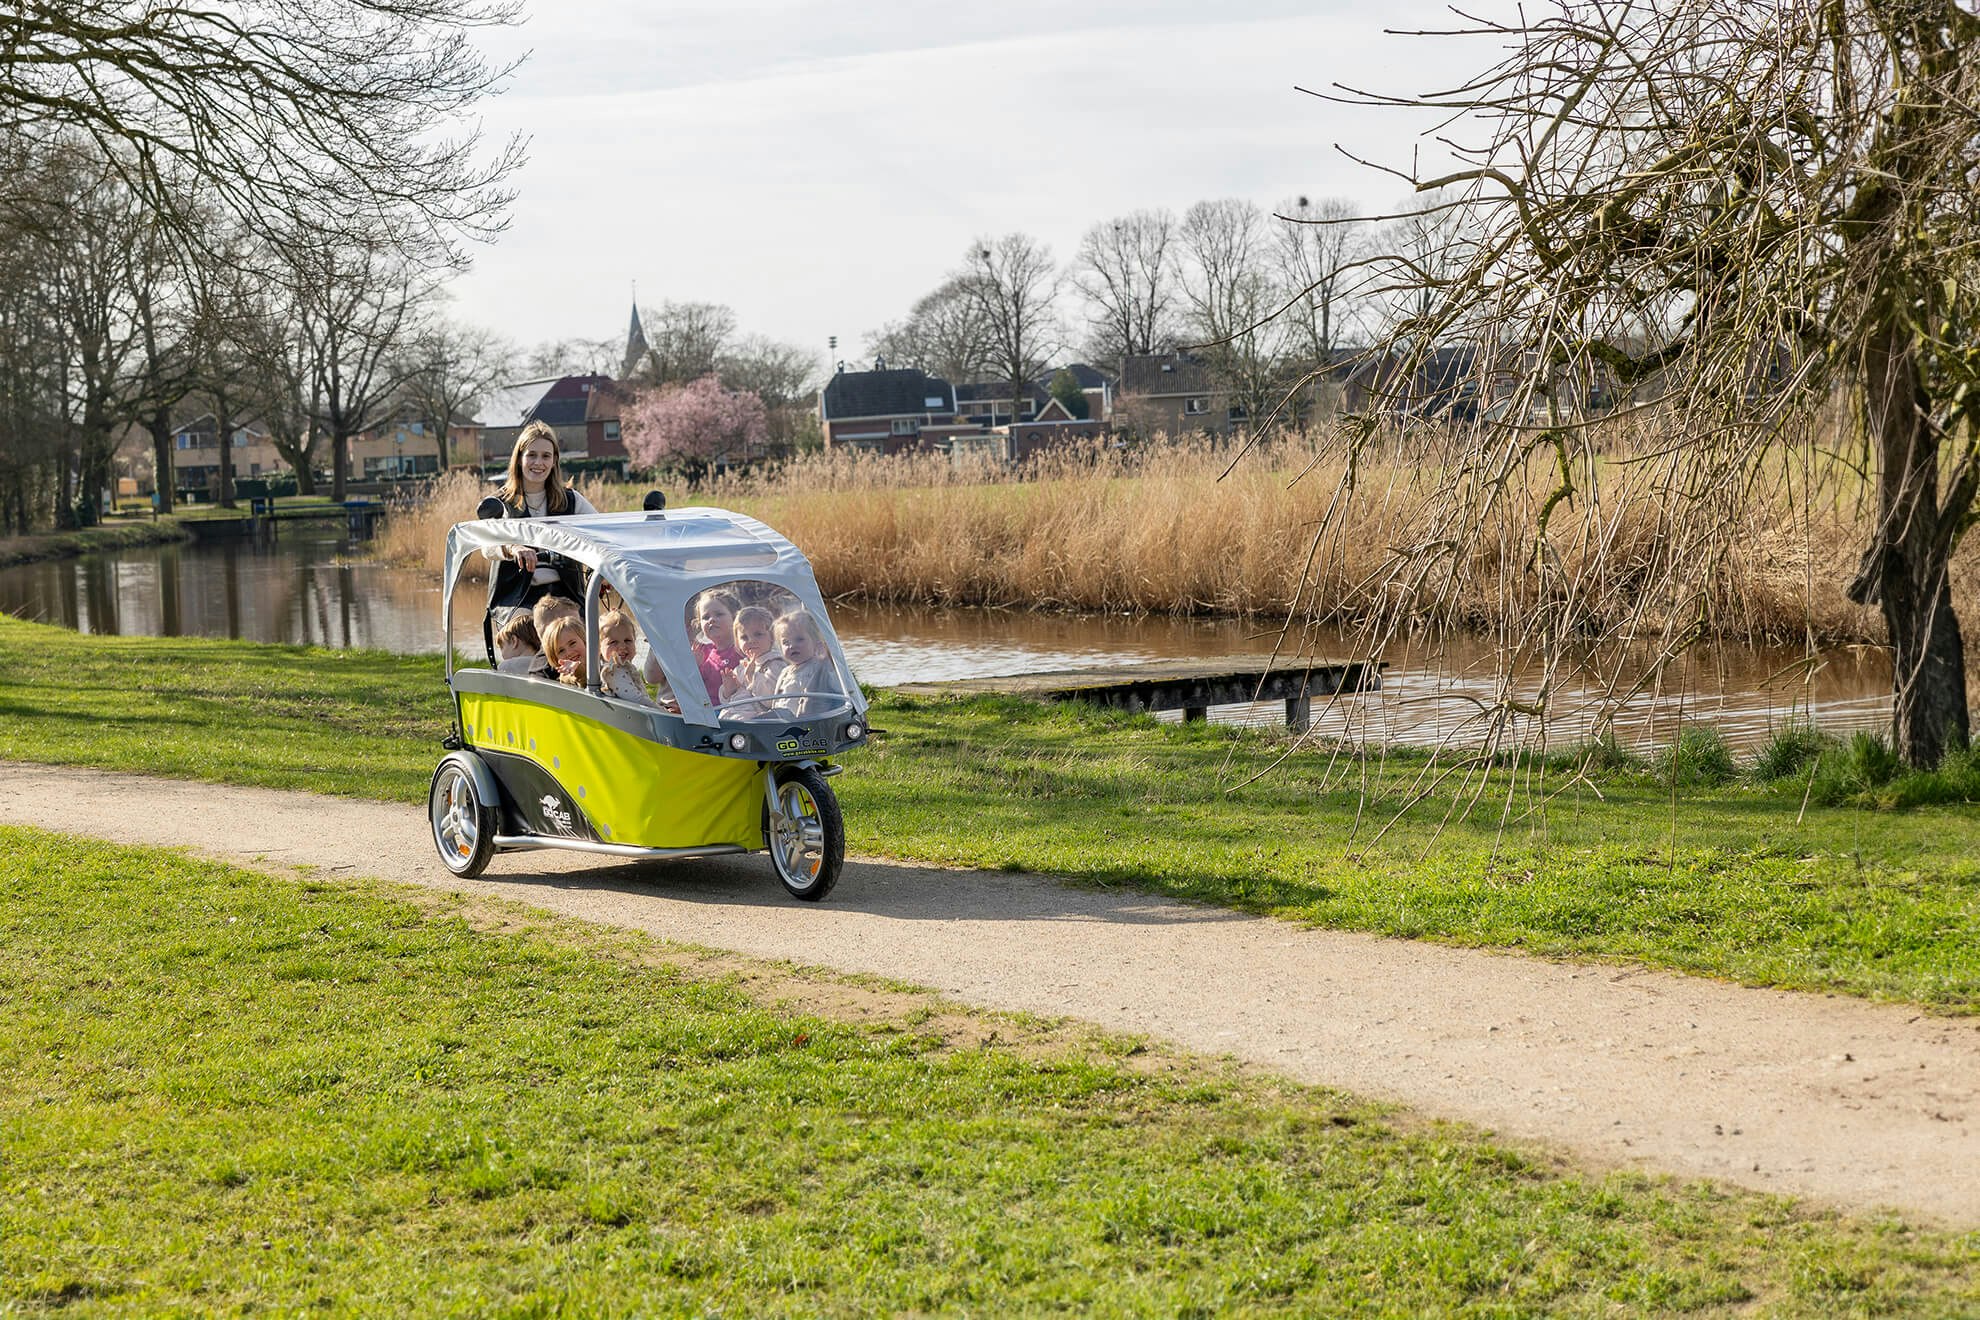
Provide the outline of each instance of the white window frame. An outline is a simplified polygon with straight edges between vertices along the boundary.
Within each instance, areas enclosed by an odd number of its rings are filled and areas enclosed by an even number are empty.
[[[1183,415],[1188,416],[1206,415],[1209,411],[1209,399],[1205,396],[1185,398],[1183,408]]]

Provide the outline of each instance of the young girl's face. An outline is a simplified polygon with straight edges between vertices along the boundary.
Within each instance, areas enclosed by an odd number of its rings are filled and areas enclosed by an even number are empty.
[[[760,618],[737,624],[736,639],[740,650],[751,659],[761,659],[774,645],[772,626],[764,623]]]
[[[699,623],[702,634],[712,643],[725,648],[732,644],[733,628],[733,613],[725,602],[713,598],[703,599],[700,608]]]
[[[820,652],[815,640],[804,626],[796,624],[778,624],[776,634],[787,661],[793,665],[801,665],[817,657]]]
[[[633,657],[636,647],[632,627],[622,626],[607,631],[602,638],[602,652],[607,660],[623,663],[629,663]]]
[[[585,658],[585,648],[582,636],[573,633],[566,636],[557,659],[559,665],[574,664],[582,664]]]
[[[525,489],[533,491],[542,489],[556,466],[557,455],[555,446],[546,440],[536,439],[527,445],[522,456],[521,468]]]

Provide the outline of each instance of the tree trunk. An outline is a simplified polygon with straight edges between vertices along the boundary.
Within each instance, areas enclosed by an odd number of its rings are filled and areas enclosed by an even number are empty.
[[[161,409],[152,413],[147,420],[147,428],[152,441],[154,453],[154,486],[157,493],[157,510],[162,513],[172,513],[175,506],[175,480],[172,438],[168,411]]]
[[[1948,747],[1965,743],[1969,731],[1962,634],[1951,601],[1948,577],[1950,538],[1940,524],[1937,439],[1929,424],[1929,409],[1908,335],[1895,324],[1873,341],[1866,356],[1867,420],[1879,452],[1878,520],[1871,576],[1892,647],[1894,696],[1893,747],[1913,767],[1935,767]]]
[[[332,477],[332,500],[342,504],[347,498],[349,459],[349,437],[339,432],[333,432]]]
[[[218,475],[219,481],[218,506],[231,509],[236,507],[234,484],[234,472],[232,434],[234,423],[230,405],[223,399],[216,402],[216,429],[219,446],[219,460]]]

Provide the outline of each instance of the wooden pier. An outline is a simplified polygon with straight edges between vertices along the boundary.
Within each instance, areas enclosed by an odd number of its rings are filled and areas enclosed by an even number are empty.
[[[896,685],[894,690],[906,695],[935,696],[985,693],[1022,696],[1044,701],[1079,701],[1131,711],[1180,710],[1185,720],[1206,718],[1209,706],[1283,700],[1288,728],[1303,732],[1310,724],[1312,699],[1380,690],[1386,661],[1317,662],[1309,664],[1274,663],[1268,658],[1235,657],[1197,662],[1160,662],[1112,666],[1108,668]]]

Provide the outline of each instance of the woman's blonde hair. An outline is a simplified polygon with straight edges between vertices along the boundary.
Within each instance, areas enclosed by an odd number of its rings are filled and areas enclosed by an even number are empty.
[[[545,510],[547,514],[565,514],[573,508],[573,502],[562,474],[558,440],[555,431],[543,421],[535,420],[526,425],[518,435],[509,462],[507,480],[497,493],[499,498],[513,507],[523,503],[525,490],[522,466],[524,453],[529,444],[537,440],[547,441],[551,448],[551,470],[545,484]]]
[[[543,652],[553,671],[557,672],[561,653],[567,641],[574,636],[582,646],[586,643],[583,620],[570,617],[561,617],[551,622],[543,636]],[[585,680],[581,671],[574,675],[559,675],[561,680],[574,686],[582,686]]]

